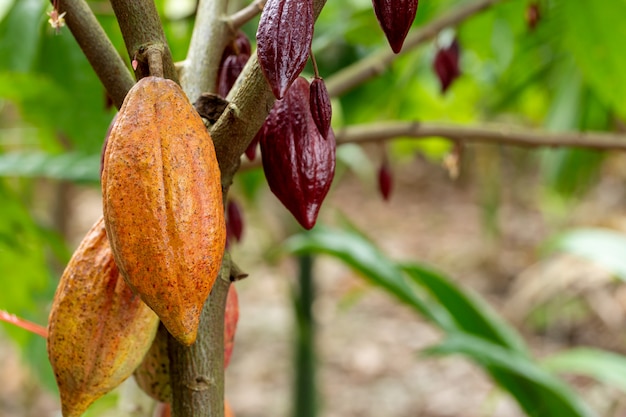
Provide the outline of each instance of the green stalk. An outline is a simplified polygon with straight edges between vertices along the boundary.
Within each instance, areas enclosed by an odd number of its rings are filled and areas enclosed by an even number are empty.
[[[294,397],[295,402],[293,413],[293,417],[315,417],[317,413],[317,394],[315,378],[316,359],[315,350],[315,324],[312,311],[312,307],[315,296],[315,290],[313,280],[313,257],[309,255],[300,255],[298,259],[300,272],[299,277],[299,286],[294,292],[294,302],[297,330],[297,338],[295,342],[295,388]]]

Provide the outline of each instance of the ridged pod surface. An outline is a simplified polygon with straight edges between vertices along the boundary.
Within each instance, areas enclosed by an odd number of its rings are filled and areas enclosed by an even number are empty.
[[[418,6],[418,0],[373,0],[373,5],[376,16],[382,29],[385,34],[392,49],[395,53],[399,53],[410,28],[415,18]]]
[[[107,239],[103,220],[101,218],[91,229],[73,255],[62,276],[55,294],[49,319],[48,354],[60,392],[63,417],[81,416],[92,402],[116,387],[133,373],[152,344],[159,321],[156,315],[127,285],[117,268]]]
[[[335,137],[331,128],[328,133],[328,137],[324,140],[311,114],[309,95],[309,85],[305,78],[298,77],[282,100],[276,101],[260,132],[260,145],[264,172],[271,190],[304,228],[310,229],[315,225],[320,208],[329,190],[334,177],[336,156],[335,151]]]
[[[169,332],[183,344],[190,345],[195,341],[201,310],[218,274],[225,245],[226,234],[219,169],[212,141],[202,121],[180,87],[172,81],[156,77],[147,77],[140,80],[129,92],[120,110],[118,118],[110,134],[105,154],[102,178],[103,208],[107,232],[117,265],[129,284],[157,314]]]

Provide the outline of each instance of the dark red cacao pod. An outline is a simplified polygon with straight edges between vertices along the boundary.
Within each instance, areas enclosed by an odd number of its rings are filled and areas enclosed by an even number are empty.
[[[418,6],[418,0],[373,0],[373,5],[375,13],[380,25],[383,30],[394,53],[399,53],[410,28],[415,18]]]
[[[251,142],[248,146],[245,152],[245,153],[247,157],[250,161],[254,161],[256,158],[256,153],[257,147],[260,141],[260,139],[264,131],[264,127],[262,127],[257,133]]]
[[[234,40],[227,45],[222,55],[221,62],[223,62],[227,56],[234,55],[244,54],[250,56],[251,54],[251,45],[249,40],[247,36],[243,31],[239,30]]]
[[[541,18],[541,14],[540,7],[538,3],[531,3],[527,6],[526,13],[526,21],[528,27],[531,31],[535,29]]]
[[[331,128],[326,141],[321,135],[311,115],[309,100],[309,83],[300,76],[292,85],[283,99],[276,102],[264,125],[260,141],[264,171],[271,190],[305,229],[310,229],[315,225],[321,205],[331,185],[335,170],[335,138]]]
[[[218,76],[217,93],[222,97],[226,97],[249,58],[251,54],[251,47],[250,42],[244,32],[238,31],[237,36],[228,44],[223,53],[221,58]]]
[[[458,41],[455,39],[449,47],[438,49],[433,65],[434,69],[440,81],[442,93],[445,93],[454,80],[460,76],[459,58],[460,54]]]
[[[378,176],[378,180],[379,190],[384,200],[388,201],[390,196],[393,185],[393,178],[391,168],[388,159],[384,158],[382,163],[379,169]]]
[[[226,220],[227,236],[227,240],[229,241],[233,238],[238,242],[241,240],[243,232],[243,218],[241,210],[238,203],[234,200],[230,199],[227,204]]]
[[[239,54],[237,55],[231,55],[227,56],[221,65],[218,77],[218,86],[217,93],[222,97],[226,97],[243,69],[249,58],[249,55],[245,54]]]
[[[332,113],[332,108],[330,98],[323,79],[315,77],[310,85],[310,106],[313,119],[319,131],[325,139],[327,138],[331,123]]]
[[[257,40],[257,53],[260,66],[276,98],[282,98],[289,87],[295,80],[304,68],[309,56],[314,31],[313,0],[268,0],[263,9],[256,36]]]

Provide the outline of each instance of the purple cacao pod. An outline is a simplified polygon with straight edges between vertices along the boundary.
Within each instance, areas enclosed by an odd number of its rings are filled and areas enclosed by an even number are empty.
[[[310,110],[309,93],[309,83],[300,76],[291,86],[283,99],[276,102],[264,125],[260,141],[264,171],[271,190],[302,226],[306,229],[310,229],[315,225],[321,205],[330,188],[335,170],[335,138],[331,128],[325,141],[316,125]]]
[[[316,125],[322,136],[326,140],[330,128],[332,115],[332,108],[330,98],[323,79],[315,77],[310,85],[310,106],[312,115]]]
[[[287,90],[304,68],[309,56],[314,31],[313,0],[268,0],[263,9],[256,36],[257,40],[257,53],[260,66],[276,98],[280,99],[284,96]]]
[[[410,28],[415,18],[418,6],[418,0],[373,0],[373,5],[375,13],[380,25],[383,30],[394,53],[399,53]]]

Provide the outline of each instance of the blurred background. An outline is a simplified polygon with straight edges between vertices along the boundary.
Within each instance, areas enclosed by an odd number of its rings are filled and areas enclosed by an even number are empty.
[[[499,326],[522,337],[537,372],[564,378],[567,394],[542,374],[529,372],[525,377],[573,402],[582,401],[599,416],[626,416],[624,324],[626,309],[626,158],[622,152],[550,148],[530,150],[507,146],[472,144],[456,150],[446,138],[401,139],[365,145],[345,144],[337,149],[337,173],[317,226],[372,246],[387,262],[413,262],[436,269],[458,292],[479,299],[476,309]],[[226,378],[226,395],[237,417],[289,416],[364,417],[524,416],[539,397],[527,396],[526,407],[519,401],[530,388],[502,388],[486,370],[498,356],[460,349],[427,355],[425,349],[446,341],[449,334],[383,286],[383,277],[369,276],[367,259],[355,267],[348,249],[343,255],[293,254],[282,245],[287,238],[308,237],[269,191],[261,167],[248,163],[236,178],[229,197],[241,208],[244,227],[241,242],[230,241],[233,258],[249,277],[235,284],[239,293],[240,317],[233,356]],[[588,3],[581,0],[501,1],[401,56],[379,76],[333,100],[333,128],[391,120],[412,120],[476,126],[491,123],[549,132],[626,131],[626,56],[622,52],[626,3],[622,0]],[[55,33],[48,23],[49,4],[41,0],[0,0],[0,309],[45,326],[56,284],[73,250],[102,212],[99,179],[100,153],[105,132],[116,110],[108,104],[106,94],[66,27]],[[43,338],[4,323],[0,327],[0,417],[60,416],[58,397]],[[329,1],[318,21],[313,46],[322,77],[330,80],[335,72],[388,46],[368,0]],[[184,60],[193,25],[194,0],[156,0],[175,61]],[[88,416],[150,416],[155,405],[130,381],[92,406]],[[458,39],[460,74],[444,92],[434,64],[437,53]],[[420,2],[414,30],[472,1]],[[88,2],[127,63],[122,38],[108,1]],[[382,199],[378,177],[386,160],[392,184],[389,200]],[[243,28],[254,45],[258,17]],[[312,342],[302,351],[303,328]],[[232,11],[248,2],[230,0]],[[440,302],[450,311],[452,298]],[[458,308],[456,319],[470,311]]]

